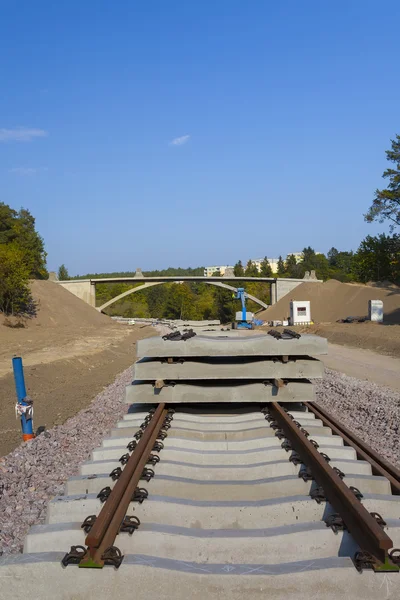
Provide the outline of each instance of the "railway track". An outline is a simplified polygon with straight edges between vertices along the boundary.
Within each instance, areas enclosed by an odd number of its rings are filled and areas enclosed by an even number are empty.
[[[26,539],[22,557],[9,556],[0,569],[0,575],[14,578],[13,599],[24,596],[17,582],[28,575],[43,599],[58,597],[68,600],[95,598],[234,598],[284,598],[359,599],[396,598],[400,587],[400,481],[400,472],[313,402],[270,402],[223,404],[146,404],[133,406],[81,467],[79,476],[69,478],[64,494],[49,502],[47,524],[32,527]]]

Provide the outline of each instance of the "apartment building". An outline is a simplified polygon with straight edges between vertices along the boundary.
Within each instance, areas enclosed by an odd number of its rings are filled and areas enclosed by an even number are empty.
[[[233,266],[223,265],[225,266],[213,266],[205,267],[204,272],[204,277],[210,277],[216,273],[222,277],[225,273],[226,269],[233,269]]]

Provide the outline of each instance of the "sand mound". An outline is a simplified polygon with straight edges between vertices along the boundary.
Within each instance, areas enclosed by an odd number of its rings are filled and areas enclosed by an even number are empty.
[[[68,291],[60,285],[50,281],[42,281],[36,280],[31,283],[31,287],[33,298],[38,304],[37,317],[27,322],[27,326],[66,327],[76,328],[82,326],[86,327],[90,326],[101,327],[110,324],[110,318],[100,313],[95,309]]]
[[[396,286],[387,288],[342,283],[336,280],[329,280],[323,283],[302,283],[273,306],[257,315],[257,317],[265,320],[286,319],[289,314],[289,300],[311,300],[311,315],[314,322],[333,322],[349,316],[368,316],[368,300],[382,300],[384,307],[384,319],[387,324],[400,324],[400,288]]]
[[[97,328],[113,324],[111,319],[98,311],[68,291],[60,285],[47,280],[43,281],[35,280],[31,282],[31,289],[33,297],[37,305],[37,316],[31,319],[23,319],[25,329],[35,328],[39,326],[46,328],[60,328],[67,329],[71,331],[77,331],[81,328]],[[0,315],[0,324],[6,319]],[[18,319],[7,319],[12,322]]]

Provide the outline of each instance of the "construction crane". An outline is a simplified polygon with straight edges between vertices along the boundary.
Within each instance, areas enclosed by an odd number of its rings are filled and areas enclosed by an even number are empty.
[[[238,288],[236,294],[233,294],[233,298],[241,300],[242,310],[237,312],[236,313],[236,320],[232,324],[232,329],[254,329],[253,319],[255,314],[246,310],[246,294],[244,288]]]

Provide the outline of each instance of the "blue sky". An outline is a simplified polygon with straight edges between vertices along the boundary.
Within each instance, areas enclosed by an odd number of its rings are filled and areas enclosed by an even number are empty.
[[[63,3],[46,0],[0,0],[0,201],[30,209],[45,240],[50,270],[65,262],[71,274],[81,273],[234,263],[238,258],[284,255],[310,245],[324,253],[331,247],[354,250],[365,235],[388,230],[385,225],[367,225],[363,219],[386,166],[385,152],[399,127],[398,31],[400,4],[397,0],[279,0],[202,0],[138,0],[73,0]]]

